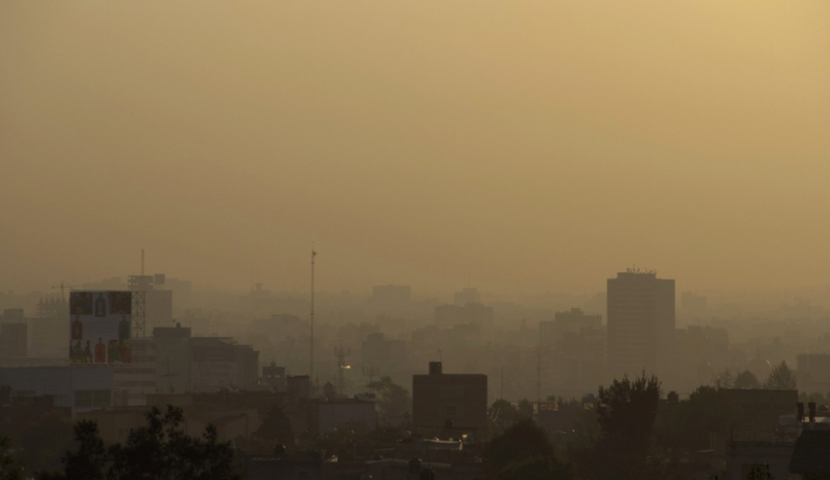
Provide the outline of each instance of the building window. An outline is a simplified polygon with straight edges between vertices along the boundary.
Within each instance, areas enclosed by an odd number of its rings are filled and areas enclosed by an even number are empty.
[[[111,402],[112,392],[109,390],[84,390],[75,392],[75,408],[106,408],[111,407]]]
[[[463,408],[458,405],[441,405],[440,408],[440,414],[443,416],[452,417],[463,416]]]
[[[439,394],[441,398],[462,398],[464,395],[464,387],[457,385],[448,385],[444,386],[441,386]]]

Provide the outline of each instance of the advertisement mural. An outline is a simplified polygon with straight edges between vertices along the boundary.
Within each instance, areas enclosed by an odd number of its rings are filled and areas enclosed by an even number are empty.
[[[132,294],[128,291],[71,291],[70,296],[70,359],[73,364],[104,364],[131,363],[131,324]]]

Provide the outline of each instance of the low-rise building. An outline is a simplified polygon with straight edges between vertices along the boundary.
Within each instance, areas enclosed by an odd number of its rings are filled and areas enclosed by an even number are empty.
[[[429,375],[413,375],[413,409],[412,422],[415,430],[427,434],[438,434],[443,431],[448,435],[459,437],[464,434],[470,434],[481,439],[485,438],[487,431],[487,376],[483,374],[443,374],[441,362],[430,362]]]
[[[111,368],[104,366],[59,366],[57,367],[32,367],[0,368],[0,385],[9,387],[11,396],[53,396],[54,406],[69,408],[73,414],[101,409],[108,409],[112,407],[113,387],[113,372]]]

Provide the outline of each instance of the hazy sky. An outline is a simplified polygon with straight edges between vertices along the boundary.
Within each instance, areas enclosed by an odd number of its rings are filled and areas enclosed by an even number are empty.
[[[256,279],[273,288],[306,290],[309,248],[316,241],[320,288],[362,290],[379,283],[410,283],[418,293],[474,285],[509,291],[573,288],[600,291],[613,273],[634,263],[678,280],[678,289],[763,289],[826,283],[830,268],[830,1],[621,1],[419,0],[325,1],[257,0],[3,0],[0,4],[0,289],[22,290],[137,272],[140,248],[147,248],[148,270],[224,287],[247,288]]]

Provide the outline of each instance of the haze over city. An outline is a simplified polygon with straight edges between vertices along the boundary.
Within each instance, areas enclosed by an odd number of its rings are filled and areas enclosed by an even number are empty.
[[[198,479],[215,480],[830,480],[830,188],[830,28],[829,1],[357,0],[332,2],[279,0],[2,0],[0,4],[0,480]]]
[[[12,2],[0,4],[0,205],[0,289],[32,289],[136,271],[138,249],[147,248],[152,266],[201,283],[242,291],[258,280],[281,290],[306,290],[307,253],[313,241],[321,254],[320,289],[366,291],[376,283],[403,282],[430,293],[474,284],[507,293],[602,289],[603,279],[629,265],[656,268],[689,289],[774,290],[826,286],[828,228],[822,210],[830,198],[823,180],[830,171],[826,158],[830,67],[826,56],[830,7],[824,2],[502,2],[85,2]]]

